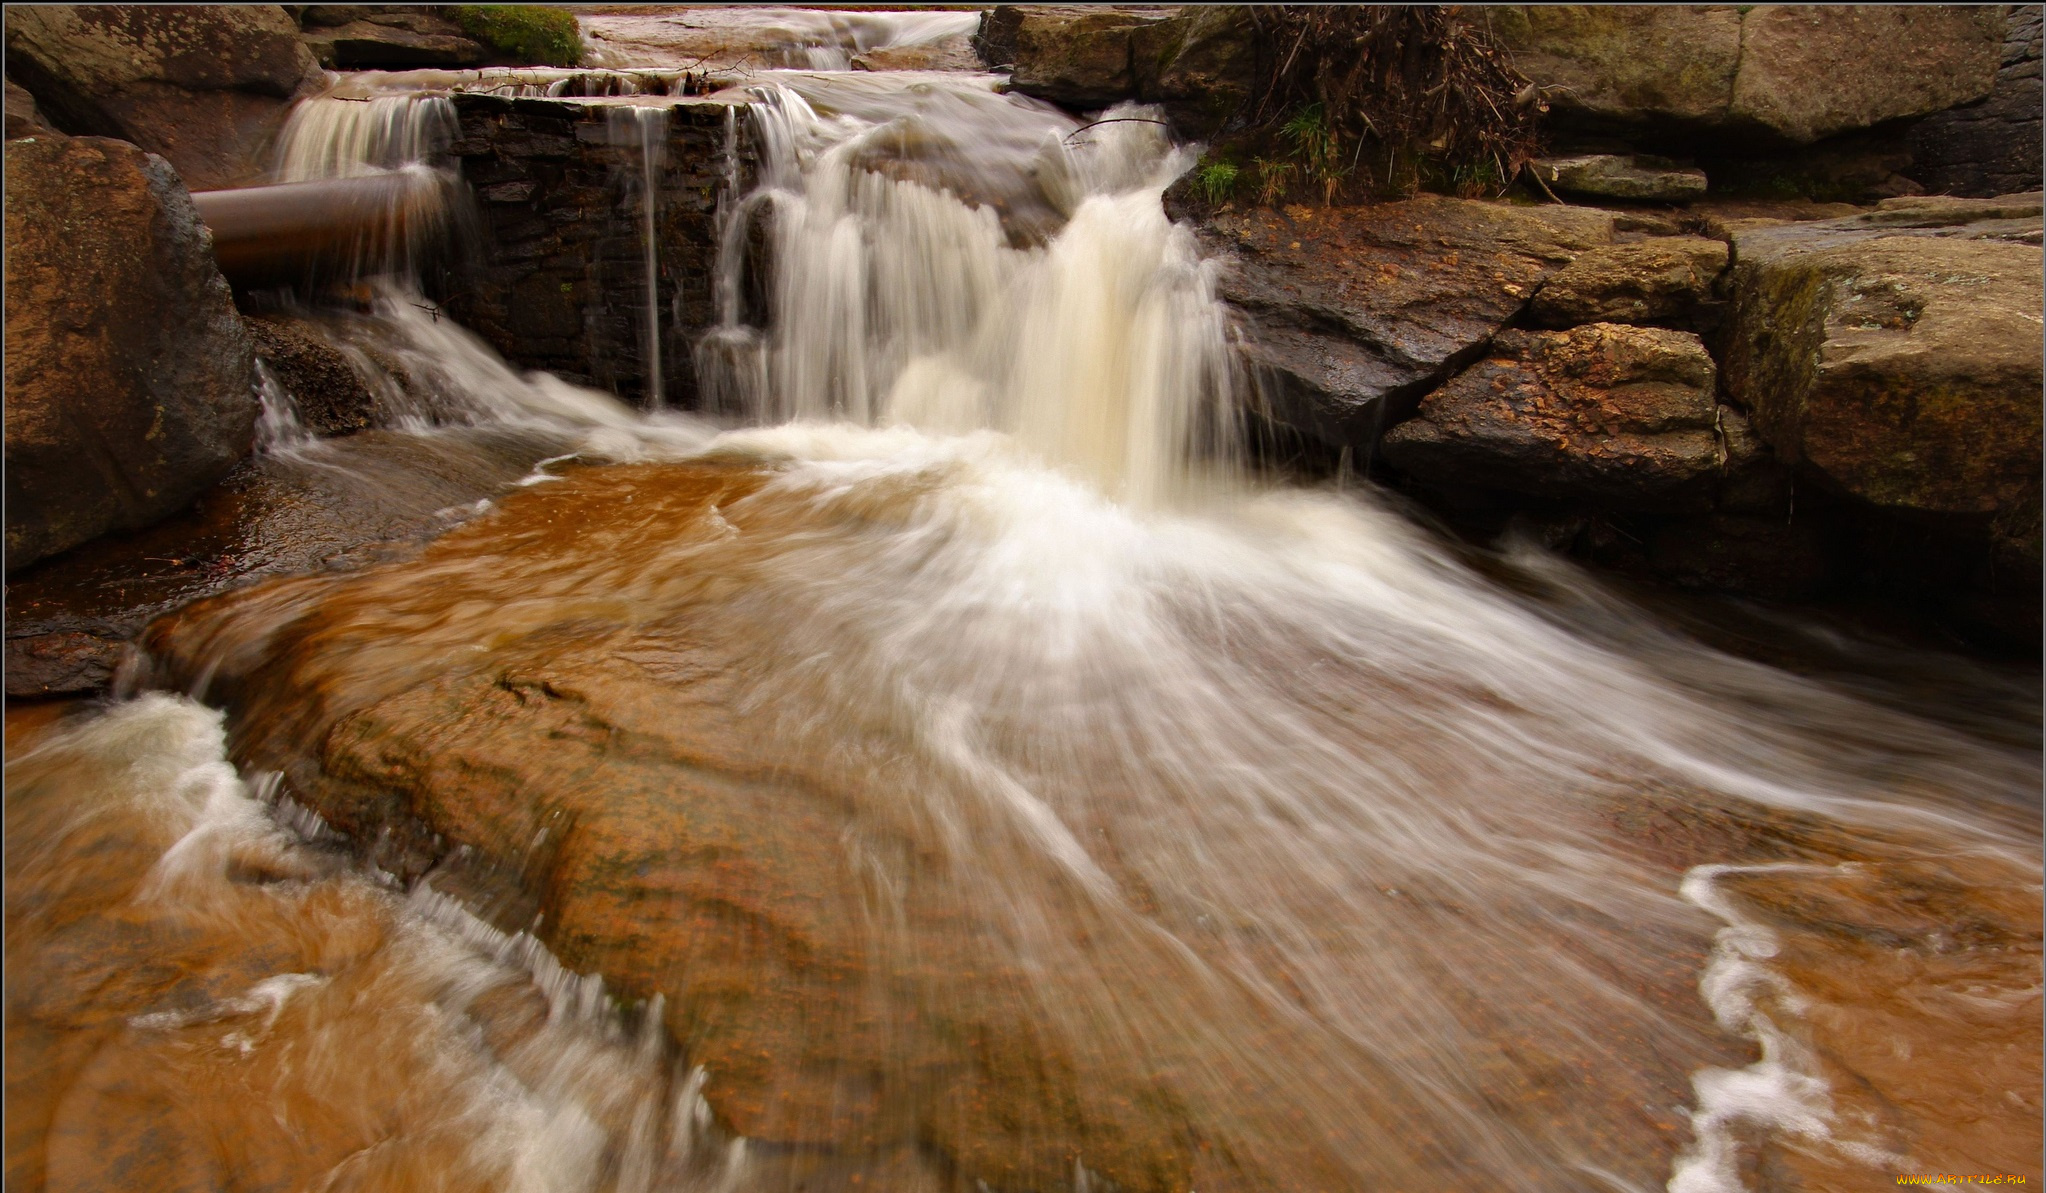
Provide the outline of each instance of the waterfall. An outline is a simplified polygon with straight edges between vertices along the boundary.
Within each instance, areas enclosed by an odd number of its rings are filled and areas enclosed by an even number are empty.
[[[662,366],[662,339],[660,330],[658,205],[660,171],[665,164],[668,110],[664,107],[640,105],[610,107],[607,115],[612,143],[638,151],[639,177],[636,192],[640,215],[645,294],[645,355],[647,367],[647,407],[657,410],[665,405]]]
[[[721,322],[700,362],[707,389],[760,423],[838,419],[871,426],[908,425],[936,433],[999,430],[1107,494],[1145,506],[1187,492],[1207,470],[1226,469],[1236,450],[1237,390],[1226,315],[1189,234],[1164,217],[1159,195],[1192,161],[1144,111],[1089,129],[1041,104],[998,94],[980,81],[888,85],[848,76],[801,76],[752,88],[751,118],[762,158],[758,188],[735,206],[726,227],[717,283]],[[751,272],[766,269],[764,326],[746,324],[742,300]],[[756,220],[769,226],[770,262],[754,259]]]
[[[718,184],[710,163],[670,162],[670,110],[694,69],[422,71],[350,76],[293,111],[280,147],[280,179],[449,178],[457,90],[592,97],[639,244],[615,234],[617,301],[644,306],[649,410],[511,364],[421,296],[409,258],[384,257],[314,319],[371,388],[385,427],[347,440],[309,441],[267,369],[260,439],[309,508],[400,485],[449,530],[378,556],[219,594],[156,623],[129,680],[184,686],[8,733],[10,1023],[57,1039],[40,1125],[14,1133],[48,1154],[52,1187],[81,1188],[142,1145],[159,1163],[252,1172],[278,1187],[598,1190],[1487,1188],[1735,1193],[1742,1181],[1854,1188],[1957,1138],[2026,1157],[2038,1076],[2038,677],[1880,647],[1752,609],[1727,616],[1764,662],[1718,650],[1554,556],[1447,546],[1376,490],[1254,483],[1240,467],[1244,387],[1214,269],[1160,199],[1196,158],[1142,105],[1078,119],[975,73],[757,70],[728,90],[709,333],[684,346],[660,300],[663,175]],[[639,31],[604,52],[674,63],[674,33],[770,28],[777,61],[827,63],[963,34],[973,13],[689,12],[585,16],[585,27]],[[664,408],[664,378],[687,347],[705,409]],[[517,463],[479,490],[449,480],[478,443]],[[1909,1069],[1959,1108],[1910,1102]]]

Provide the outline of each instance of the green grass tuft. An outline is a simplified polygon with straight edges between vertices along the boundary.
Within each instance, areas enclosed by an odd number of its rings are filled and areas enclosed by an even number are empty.
[[[1195,185],[1209,206],[1218,206],[1233,197],[1239,176],[1239,169],[1233,162],[1218,160],[1203,165],[1195,174]]]
[[[585,50],[575,16],[559,9],[533,5],[479,5],[452,7],[452,15],[465,32],[520,65],[577,66]]]

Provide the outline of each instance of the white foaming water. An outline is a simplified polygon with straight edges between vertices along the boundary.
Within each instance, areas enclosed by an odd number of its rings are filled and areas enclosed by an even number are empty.
[[[497,931],[423,884],[405,899],[336,864],[279,823],[225,760],[222,715],[181,698],[152,693],[50,735],[8,762],[9,961],[39,973],[34,990],[9,984],[9,1019],[50,1012],[61,998],[75,1016],[115,1013],[124,1025],[85,1069],[59,1058],[38,1074],[68,1096],[19,1114],[44,1115],[56,1136],[154,1131],[161,1159],[125,1171],[156,1188],[205,1175],[184,1114],[201,1103],[222,1127],[253,1093],[258,1114],[218,1143],[220,1163],[233,1172],[275,1171],[275,1164],[351,1187],[481,1187],[549,1193],[673,1189],[720,1193],[746,1179],[745,1143],[717,1139],[701,1094],[705,1075],[682,1070],[659,1025],[659,1005],[625,1018],[604,995],[601,980],[567,972],[529,936]],[[217,966],[216,995],[149,1008],[146,985],[111,984],[63,951],[78,914],[140,925]],[[48,1188],[94,1188],[105,1156],[60,1145],[50,1148]],[[382,1076],[355,1105],[333,1101],[360,1048],[375,1050]],[[246,967],[267,957],[306,968],[266,973]]]
[[[756,421],[843,420],[869,425],[904,424],[943,434],[995,428],[1112,496],[1148,506],[1188,491],[1203,459],[1226,467],[1235,446],[1235,381],[1225,312],[1188,233],[1165,219],[1159,195],[1193,160],[1135,109],[1074,141],[1078,123],[1039,103],[994,94],[987,79],[794,76],[753,89],[752,117],[763,157],[760,186],[732,211],[721,262],[722,323],[698,358],[706,389]],[[738,307],[747,269],[746,228],[763,216],[771,223],[772,260],[765,327],[745,325]],[[1065,224],[1043,245],[1028,242],[1062,216]]]
[[[716,514],[730,533],[712,542],[620,543],[592,592],[545,571],[494,599],[434,610],[379,656],[378,682],[492,640],[615,603],[643,625],[698,624],[749,648],[761,726],[796,757],[837,757],[848,724],[889,742],[918,777],[854,823],[880,840],[898,827],[932,858],[933,873],[884,874],[883,890],[950,881],[975,923],[997,926],[996,966],[1019,967],[1050,1039],[1112,1072],[1172,1069],[1189,1114],[1277,1172],[1319,1148],[1348,1184],[1442,1174],[1420,1137],[1501,1187],[1567,1188],[1587,1174],[1643,1188],[1638,1140],[1585,1118],[1632,1113],[1656,1083],[1591,1068],[1624,1038],[1627,1059],[1693,1066],[1710,1041],[1640,993],[1667,953],[1725,921],[1702,991],[1724,1030],[1764,1050],[1755,1066],[1698,1071],[1692,1147],[1677,1157],[1672,1193],[1720,1193],[1738,1183],[1739,1132],[1759,1125],[1812,1140],[1844,1135],[1765,964],[1771,935],[1713,898],[1709,866],[1676,884],[1617,848],[1607,809],[1753,808],[1821,821],[1837,832],[2035,859],[2037,760],[1702,648],[1615,607],[1613,642],[1593,641],[1471,572],[1373,498],[1202,486],[1232,459],[1235,400],[1225,314],[1188,235],[1165,221],[1158,193],[1190,160],[1141,116],[1093,129],[974,78],[784,75],[756,85],[760,185],[730,208],[716,288],[722,325],[698,352],[705,388],[760,427],[723,433],[675,413],[643,419],[607,397],[512,368],[397,285],[377,289],[378,350],[436,399],[405,418],[565,431],[588,460],[738,460],[772,470],[764,490]],[[523,1077],[487,1136],[564,1189],[605,1148],[554,1090]],[[454,941],[578,1006],[596,987],[534,961],[536,944],[457,918]],[[323,992],[289,972],[225,1005],[234,1015],[285,1021]],[[675,605],[687,569],[757,585],[757,604]],[[1535,1109],[1565,1068],[1597,1109],[1577,1117]],[[196,874],[214,875],[228,833],[182,847]],[[207,782],[233,812],[236,780],[215,768]],[[418,919],[457,915],[436,896],[419,896]],[[1065,891],[1086,896],[1077,932]],[[491,563],[516,581],[524,560]]]

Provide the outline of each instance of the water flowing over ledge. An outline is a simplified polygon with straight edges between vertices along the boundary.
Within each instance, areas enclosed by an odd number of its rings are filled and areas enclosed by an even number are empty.
[[[726,174],[714,330],[695,347],[705,410],[632,410],[607,394],[512,368],[423,297],[406,257],[374,261],[336,340],[382,389],[385,428],[443,450],[508,437],[534,465],[397,559],[230,592],[160,622],[128,680],[133,698],[9,753],[9,962],[48,976],[9,1010],[35,1031],[50,1187],[65,1174],[254,1172],[300,1183],[573,1189],[872,1187],[932,1189],[1669,1188],[1679,1193],[1870,1179],[1890,1164],[1965,1167],[1952,1153],[2036,1112],[2039,818],[2037,729],[1990,706],[1972,723],[1707,649],[1536,552],[1475,568],[1371,494],[1259,485],[1241,471],[1242,386],[1212,271],[1158,198],[1192,158],[1142,118],[1094,127],[971,77],[800,70],[741,80],[755,175]],[[303,106],[285,157],[307,179],[438,168],[458,130],[442,95],[335,96]],[[646,89],[610,98],[642,192],[631,302],[655,290],[652,116],[676,96]],[[1898,1047],[1990,1130],[1943,1134],[1898,1111]],[[267,448],[281,467],[347,470],[335,446],[295,431],[278,393]],[[1989,705],[2036,709],[2036,697],[1984,670],[1959,679]],[[157,963],[164,981],[107,982],[91,954]],[[134,1103],[179,1146],[134,1159]],[[57,1048],[67,1032],[103,1047],[89,1066]],[[510,85],[587,88],[587,71]]]

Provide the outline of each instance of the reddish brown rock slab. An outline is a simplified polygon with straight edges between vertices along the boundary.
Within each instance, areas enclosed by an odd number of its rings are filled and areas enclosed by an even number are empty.
[[[1216,973],[1244,964],[1284,984],[1286,948],[1222,910],[1198,920],[1150,901],[1144,829],[1121,816],[1124,747],[1103,742],[1075,828],[1135,902],[1099,900],[1007,814],[989,811],[948,756],[918,747],[893,706],[843,686],[861,646],[820,671],[805,628],[844,614],[786,553],[905,518],[926,494],[866,492],[842,505],[772,488],[757,466],[696,464],[590,468],[521,492],[407,560],[343,577],[289,579],[206,600],[155,626],[148,642],[175,684],[210,675],[209,696],[233,708],[239,763],[283,772],[293,793],[407,879],[460,866],[471,902],[536,933],[565,964],[633,1000],[663,994],[667,1027],[709,1076],[703,1093],[723,1123],[762,1148],[846,1159],[924,1149],[964,1183],[1016,1190],[1070,1188],[1081,1170],[1128,1190],[1351,1188],[1357,1171],[1388,1174],[1387,1187],[1428,1187],[1484,1160],[1402,1075],[1428,1055],[1428,1041],[1400,1035],[1383,1050],[1347,1052],[1303,1023],[1283,994],[1270,999]],[[1626,1035],[1628,1063],[1599,1069],[1613,1115],[1574,1115],[1553,1068],[1574,1045],[1514,995],[1488,994],[1549,954],[1547,935],[1519,961],[1490,966],[1476,988],[1437,968],[1415,977],[1470,1031],[1469,1064],[1517,1130],[1627,1137],[1643,1178],[1668,1169],[1662,1141],[1691,1070],[1717,1052],[1682,1023]],[[1370,905],[1431,940],[1467,931],[1462,911],[1379,893]],[[1335,920],[1312,919],[1316,954],[1367,970],[1384,959]],[[1688,1006],[1699,956],[1679,950],[1653,980],[1662,997]],[[1542,920],[1524,907],[1502,938],[1514,950]],[[1341,1087],[1340,1106],[1298,1092]]]
[[[1749,228],[1733,234],[1732,328],[1724,359],[1727,392],[1751,410],[1758,431],[1786,461],[1814,470],[1841,489],[1877,506],[1928,514],[1992,515],[2038,497],[2040,464],[2041,308],[2040,204],[2037,194],[1984,201],[1930,197],[1887,201],[1871,212],[1839,220]]]
[[[1470,359],[1521,310],[1542,281],[1587,251],[1615,240],[1614,215],[1594,208],[1556,205],[1536,207],[1427,196],[1405,201],[1353,207],[1222,210],[1198,226],[1204,245],[1223,260],[1221,295],[1248,315],[1249,362],[1260,372],[1273,419],[1335,446],[1371,447],[1381,426],[1405,416],[1419,396]]]
[[[10,141],[6,156],[6,543],[10,571],[107,532],[140,528],[185,506],[250,451],[258,409],[252,346],[188,192],[165,160],[121,141],[85,137]]]
[[[1424,481],[1497,489],[1554,499],[1586,500],[1609,505],[1671,509],[1700,506],[1729,459],[1720,423],[1729,414],[1714,401],[1715,366],[1699,338],[1687,332],[1595,323],[1563,332],[1502,332],[1488,355],[1422,401],[1418,416],[1386,433],[1382,447],[1388,463]]]

